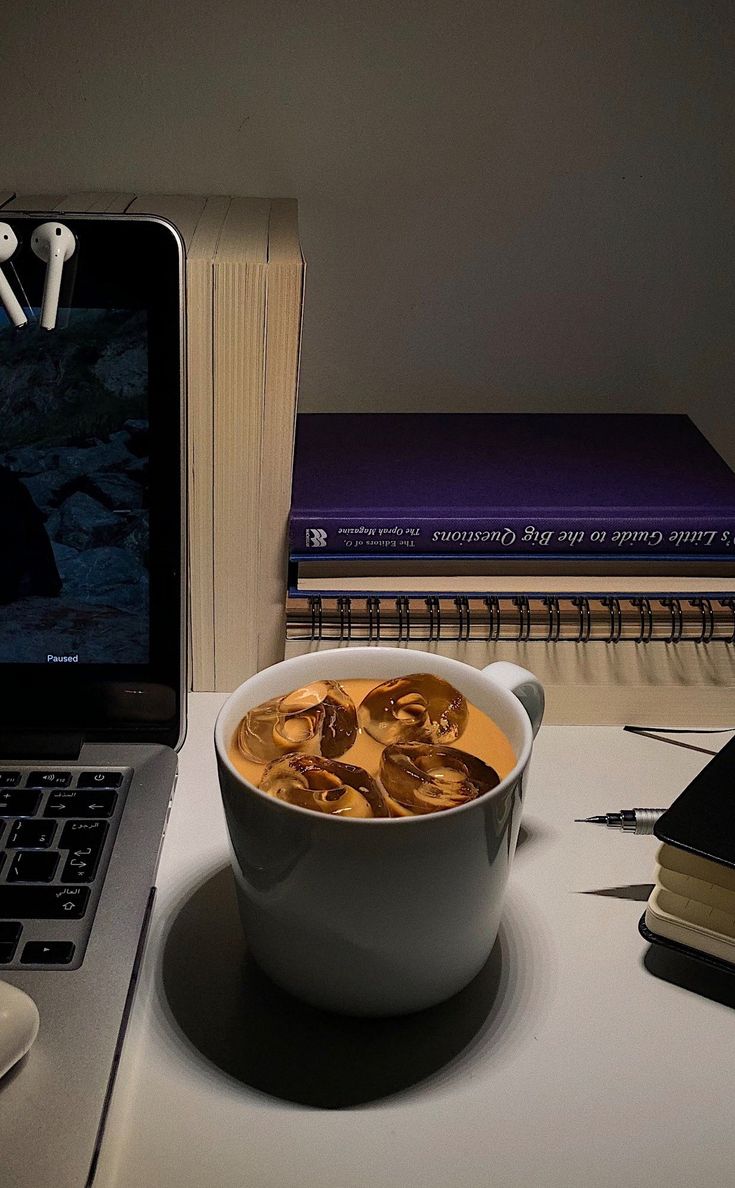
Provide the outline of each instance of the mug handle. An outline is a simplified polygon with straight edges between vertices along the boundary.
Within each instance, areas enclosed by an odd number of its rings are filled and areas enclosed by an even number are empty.
[[[545,696],[543,686],[531,672],[510,662],[498,661],[488,665],[481,670],[485,676],[499,686],[508,690],[518,698],[530,719],[533,736],[536,736],[542,721],[545,704]]]

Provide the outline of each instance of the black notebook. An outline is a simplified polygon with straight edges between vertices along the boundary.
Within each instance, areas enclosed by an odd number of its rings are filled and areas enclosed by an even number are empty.
[[[656,883],[639,928],[645,938],[735,972],[735,742],[733,738],[688,786],[656,823],[654,833],[662,844],[657,853]]]

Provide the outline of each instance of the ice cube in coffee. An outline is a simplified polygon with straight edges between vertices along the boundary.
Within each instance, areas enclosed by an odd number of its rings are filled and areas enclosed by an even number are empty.
[[[389,815],[382,793],[376,781],[361,767],[313,755],[292,753],[269,764],[264,771],[259,787],[277,798],[301,807],[337,815],[357,817],[385,817]]]
[[[432,674],[425,673],[392,679],[376,685],[363,700],[359,708],[359,724],[372,737],[384,745],[402,742],[453,743],[462,733],[467,723],[467,705],[465,697],[446,681]]]
[[[413,814],[422,814],[455,807],[467,803],[495,787],[499,782],[498,772],[478,758],[457,748],[416,743],[391,744],[382,752],[379,775],[382,786],[397,806]],[[395,816],[401,813],[393,805]]]
[[[355,704],[339,683],[332,681],[318,681],[263,703],[248,712],[238,726],[237,745],[243,756],[257,763],[268,763],[288,753],[297,752],[335,758],[343,754],[354,742],[357,732],[357,716]]]

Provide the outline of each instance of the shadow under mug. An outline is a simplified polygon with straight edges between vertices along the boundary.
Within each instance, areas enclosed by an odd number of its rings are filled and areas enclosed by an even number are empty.
[[[230,840],[239,909],[248,945],[256,961],[275,983],[311,1005],[345,1014],[369,1016],[401,1015],[440,1003],[465,987],[485,964],[496,938],[508,875],[519,832],[526,779],[533,741],[545,708],[542,686],[529,671],[508,663],[495,663],[482,670],[443,656],[386,647],[333,649],[294,657],[255,674],[231,694],[216,719],[215,741],[220,785]],[[262,702],[317,680],[358,678],[382,680],[422,672],[432,672],[458,688],[472,704],[490,716],[510,740],[517,760],[513,769],[493,790],[462,806],[430,814],[399,818],[351,819],[315,812],[285,803],[255,788],[234,766],[227,752],[243,715]]]

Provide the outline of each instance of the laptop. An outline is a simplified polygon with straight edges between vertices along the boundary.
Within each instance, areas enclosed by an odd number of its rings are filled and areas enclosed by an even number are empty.
[[[0,1081],[0,1144],[3,1188],[37,1188],[41,1185],[83,1186],[91,1182],[154,894],[156,868],[176,778],[177,756],[185,731],[186,629],[185,582],[183,246],[175,227],[155,217],[3,213],[20,245],[3,270],[29,320],[18,330],[0,308],[0,977],[25,990],[37,1004],[41,1020],[38,1038],[26,1057]],[[46,266],[30,249],[31,231],[46,220],[61,220],[75,235],[75,254],[65,263],[55,329],[43,329],[39,320]]]

